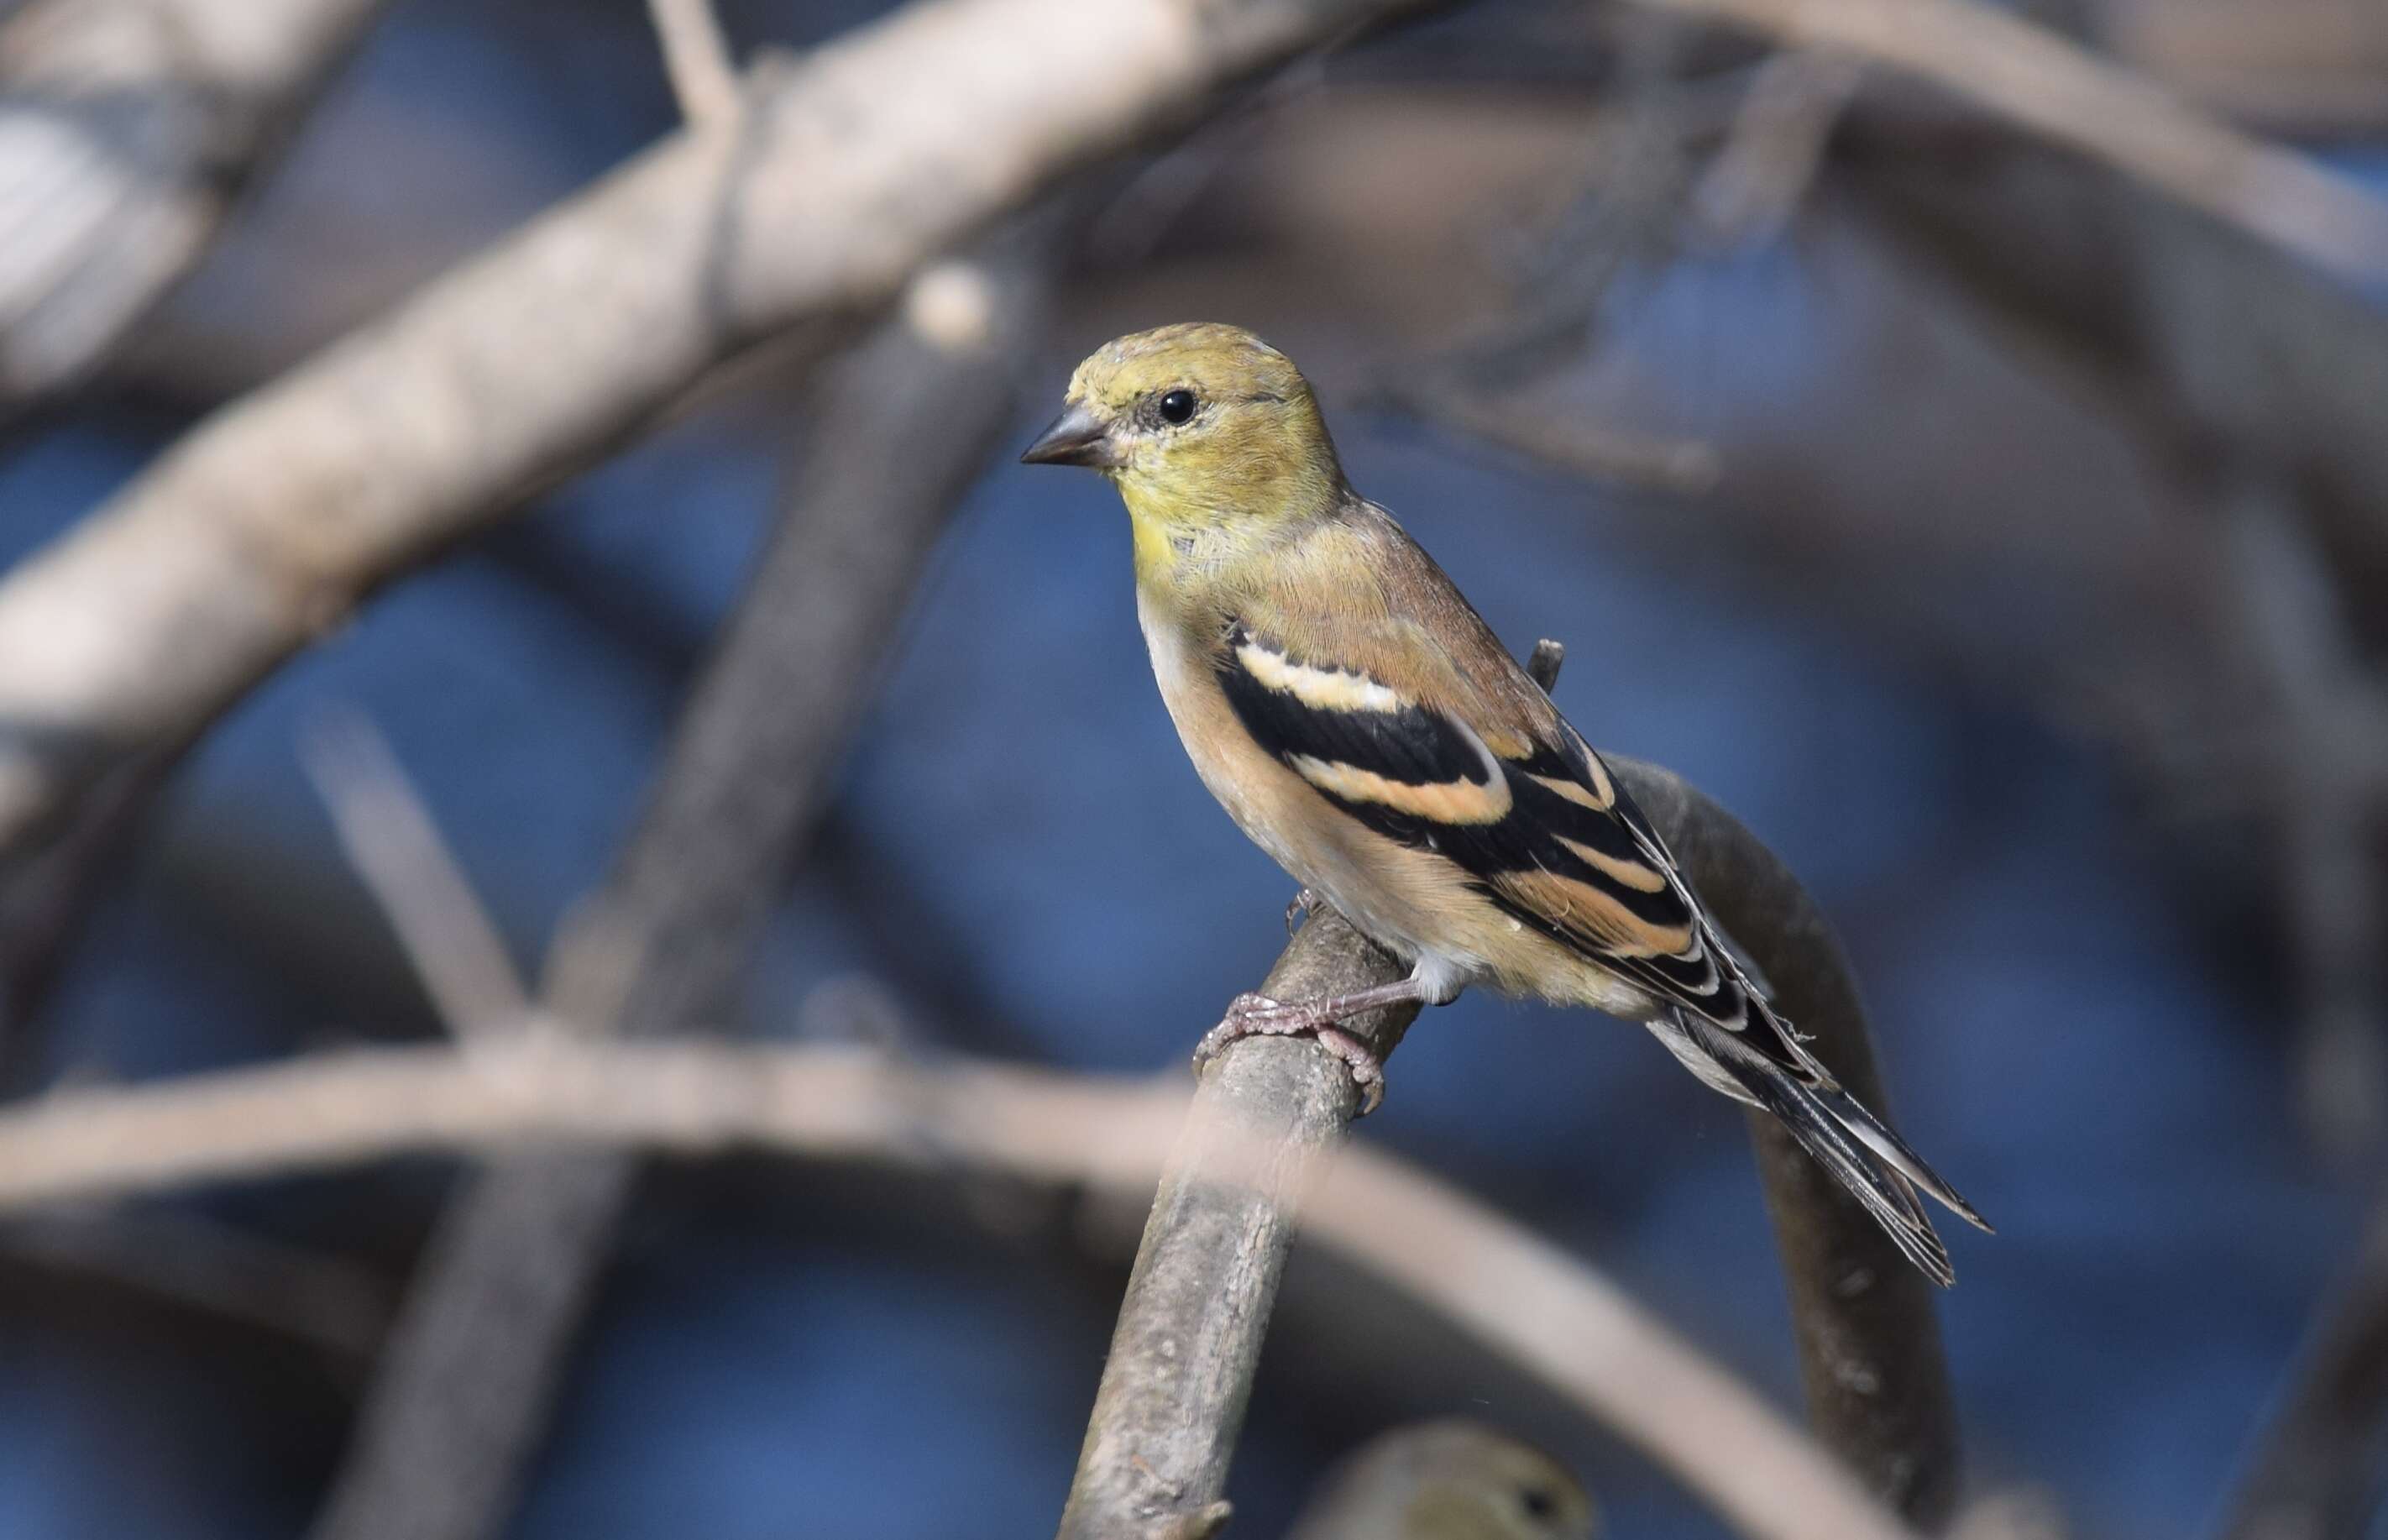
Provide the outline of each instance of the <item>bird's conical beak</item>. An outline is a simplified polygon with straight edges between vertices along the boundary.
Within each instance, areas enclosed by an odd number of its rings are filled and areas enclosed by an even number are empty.
[[[1104,423],[1084,403],[1071,403],[1021,455],[1022,463],[1075,465],[1100,469],[1116,467],[1120,463]]]

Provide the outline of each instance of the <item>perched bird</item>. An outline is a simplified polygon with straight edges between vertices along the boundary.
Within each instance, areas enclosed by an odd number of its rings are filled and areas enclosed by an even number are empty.
[[[1097,468],[1116,485],[1130,515],[1140,622],[1164,702],[1202,781],[1249,836],[1368,936],[1413,967],[1405,980],[1338,998],[1289,1001],[1238,996],[1197,1058],[1251,1034],[1309,1033],[1351,1065],[1368,1109],[1381,1096],[1381,1065],[1340,1023],[1391,1003],[1446,1003],[1470,983],[1642,1021],[1708,1087],[1772,1114],[1880,1222],[1908,1257],[1941,1283],[1952,1279],[1947,1254],[1910,1184],[1986,1229],[1981,1217],[1890,1130],[1845,1092],[1738,964],[1652,825],[1442,570],[1388,514],[1349,487],[1310,385],[1287,357],[1244,330],[1221,325],[1178,325],[1118,338],[1086,359],[1072,377],[1062,413],[1022,459]]]
[[[1578,1480],[1548,1456],[1495,1429],[1467,1420],[1452,1419],[1397,1429],[1373,1439],[1332,1470],[1298,1519],[1286,1540],[1590,1540],[1598,1528],[1593,1504]]]

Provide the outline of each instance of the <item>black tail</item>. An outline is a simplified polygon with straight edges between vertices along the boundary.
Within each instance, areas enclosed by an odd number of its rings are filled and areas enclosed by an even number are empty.
[[[1760,1053],[1707,1022],[1682,1012],[1678,1019],[1683,1030],[1755,1102],[1779,1119],[1797,1143],[1864,1206],[1907,1258],[1940,1285],[1954,1282],[1947,1253],[1913,1191],[1917,1186],[1973,1225],[1989,1230],[1981,1215],[1895,1134],[1846,1092],[1811,1090]]]

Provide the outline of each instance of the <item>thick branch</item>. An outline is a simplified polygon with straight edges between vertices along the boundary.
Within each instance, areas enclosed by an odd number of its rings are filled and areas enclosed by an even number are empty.
[[[0,1115],[0,1215],[68,1201],[119,1198],[223,1180],[326,1170],[410,1152],[490,1152],[558,1141],[611,1141],[698,1156],[752,1148],[815,1159],[943,1171],[957,1164],[1031,1179],[1136,1195],[1150,1191],[1188,1116],[1183,1093],[1153,1084],[963,1063],[908,1068],[868,1050],[645,1043],[605,1046],[548,1034],[471,1045],[357,1051],[136,1088],[62,1091]],[[1662,1462],[1695,1492],[1759,1540],[1913,1540],[1821,1452],[1749,1391],[1581,1263],[1394,1158],[1359,1146],[1336,1161],[1303,1213],[1308,1232],[1439,1311]],[[1278,1058],[1326,1061],[1300,1044],[1239,1046],[1213,1074],[1264,1075]],[[1321,1072],[1322,1102],[1349,1099],[1347,1074]]]
[[[806,320],[856,315],[891,298],[913,268],[1083,163],[1188,117],[1226,85],[1362,25],[1409,10],[1418,0],[925,0],[791,63],[756,71],[735,132],[680,133],[288,375],[210,418],[89,520],[0,583],[0,855],[12,854],[99,766],[199,728],[382,581],[512,511],[525,491],[569,471],[629,433],[742,344]]]

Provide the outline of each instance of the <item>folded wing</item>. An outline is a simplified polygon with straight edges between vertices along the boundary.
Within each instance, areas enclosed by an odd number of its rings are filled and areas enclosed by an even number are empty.
[[[1240,621],[1230,629],[1213,667],[1232,708],[1253,738],[1349,816],[1390,839],[1453,860],[1493,904],[1657,998],[1734,1035],[1808,1086],[1829,1088],[1835,1082],[1734,960],[1658,837],[1589,746],[1553,711],[1507,713],[1471,723],[1343,660],[1306,656]]]

